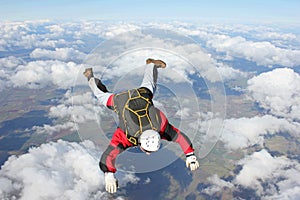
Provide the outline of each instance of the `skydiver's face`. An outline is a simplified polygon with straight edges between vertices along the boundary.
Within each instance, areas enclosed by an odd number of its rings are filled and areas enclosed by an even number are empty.
[[[149,155],[153,152],[149,151],[148,151],[144,149],[140,146],[141,151],[145,152],[148,156]]]

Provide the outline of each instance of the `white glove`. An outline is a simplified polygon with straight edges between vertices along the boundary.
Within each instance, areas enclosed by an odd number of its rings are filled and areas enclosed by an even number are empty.
[[[197,160],[196,155],[195,157],[194,153],[189,153],[191,154],[187,154],[186,157],[186,167],[191,169],[191,171],[193,171],[199,168],[199,162]]]
[[[117,179],[115,177],[114,173],[110,172],[106,172],[105,175],[105,179],[106,191],[110,193],[115,193],[117,191],[118,183]]]

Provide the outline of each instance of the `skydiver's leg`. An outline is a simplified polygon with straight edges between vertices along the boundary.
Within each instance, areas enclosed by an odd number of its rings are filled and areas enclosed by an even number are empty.
[[[150,90],[152,92],[153,96],[156,90],[157,81],[158,71],[156,66],[152,63],[145,65],[145,70],[143,79],[142,83],[140,87],[144,87]]]
[[[166,63],[160,60],[155,60],[150,58],[146,60],[146,64],[147,64],[145,68],[144,77],[142,83],[140,87],[144,87],[149,89],[152,93],[153,96],[156,90],[158,73],[158,68],[164,68],[166,67]]]

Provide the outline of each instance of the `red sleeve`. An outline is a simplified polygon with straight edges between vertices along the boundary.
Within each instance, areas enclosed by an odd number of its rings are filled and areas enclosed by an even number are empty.
[[[117,128],[112,138],[110,143],[104,153],[102,154],[99,165],[101,170],[105,173],[106,172],[111,172],[115,173],[116,171],[115,163],[116,159],[120,153],[121,153],[126,149],[129,147],[133,146],[127,139],[125,133],[119,128]]]
[[[160,115],[161,122],[160,127],[160,132],[165,132],[167,126],[169,122],[168,121],[168,120],[163,112],[157,109]]]
[[[114,95],[113,94],[111,95],[110,96],[106,104],[106,105],[109,109],[113,109],[114,105],[113,99]]]
[[[194,152],[194,150],[191,142],[187,135],[186,135],[175,127],[169,123],[166,117],[163,112],[160,111],[161,123],[160,129],[161,137],[161,138],[166,140],[171,141],[178,143],[185,154],[188,154]]]
[[[115,147],[118,147],[124,149],[124,150],[128,148],[129,147],[133,146],[133,144],[129,142],[129,141],[126,136],[126,135],[122,129],[121,128],[117,128],[112,137],[110,144],[111,145]]]

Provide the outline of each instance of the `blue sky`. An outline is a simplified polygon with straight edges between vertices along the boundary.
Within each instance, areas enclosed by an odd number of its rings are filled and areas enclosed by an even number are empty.
[[[145,0],[84,0],[0,0],[0,20],[12,20],[17,21],[43,19],[60,20],[80,20],[93,19],[97,20],[101,19],[132,20],[138,20],[173,19],[177,20],[184,19],[211,19],[222,20],[245,21],[264,21],[268,22],[277,21],[290,21],[297,22],[300,18],[300,11],[299,13],[300,4],[300,0],[242,0],[238,1],[234,0],[156,0],[149,1]]]

